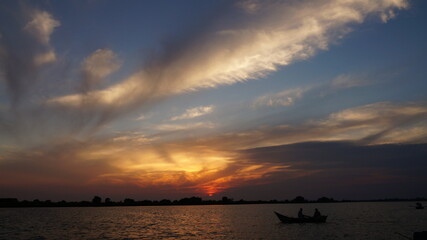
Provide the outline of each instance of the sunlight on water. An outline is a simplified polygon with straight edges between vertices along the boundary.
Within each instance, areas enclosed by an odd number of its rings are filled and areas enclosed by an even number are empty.
[[[395,232],[411,237],[414,231],[427,231],[427,210],[414,210],[410,202],[395,202],[393,203],[345,203],[323,204],[290,204],[203,206],[168,206],[73,208],[30,208],[0,209],[0,239],[160,239],[286,239],[290,240],[303,239],[355,239],[377,240],[404,239]],[[296,216],[299,207],[304,207],[305,214],[312,214],[314,208],[318,208],[324,214],[328,215],[328,221],[323,224],[281,224],[273,213],[275,211],[291,216]]]

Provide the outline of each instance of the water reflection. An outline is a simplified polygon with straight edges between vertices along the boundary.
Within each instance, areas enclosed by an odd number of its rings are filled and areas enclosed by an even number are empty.
[[[34,208],[0,209],[0,239],[287,239],[291,240],[296,239],[390,239],[400,240],[401,238],[395,231],[411,237],[413,232],[426,230],[427,222],[427,211],[421,211],[407,207],[407,203],[326,203],[322,204],[280,204],[258,205],[223,205],[201,206],[156,206],[134,207],[72,208]],[[323,224],[281,224],[272,211],[276,211],[295,216],[301,206],[309,213],[316,208],[329,216],[327,222]]]

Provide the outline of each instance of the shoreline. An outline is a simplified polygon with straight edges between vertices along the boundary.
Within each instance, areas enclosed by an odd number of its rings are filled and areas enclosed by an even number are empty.
[[[35,200],[33,201],[29,201],[25,200],[19,201],[15,198],[0,198],[0,208],[33,208],[56,207],[117,207],[140,206],[187,206],[210,205],[240,205],[247,204],[245,205],[254,204],[298,204],[321,203],[346,203],[369,202],[423,202],[427,201],[427,198],[397,199],[399,198],[387,199],[359,200],[340,200],[320,201],[312,201],[308,200],[304,201],[295,201],[283,200],[285,201],[272,200],[264,201],[266,200],[250,201],[243,200],[235,201],[231,200],[225,201],[217,200],[203,200],[200,198],[195,197],[191,198],[183,198],[185,199],[171,201],[166,199],[159,201],[153,200],[155,201],[147,200],[137,201],[130,199],[125,199],[125,201],[115,202],[92,202],[88,201],[72,202],[61,201],[59,202],[53,202],[48,200],[44,201]]]

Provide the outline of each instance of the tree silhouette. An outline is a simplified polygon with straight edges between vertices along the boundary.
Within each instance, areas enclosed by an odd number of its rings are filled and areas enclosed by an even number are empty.
[[[296,198],[292,200],[292,202],[297,203],[303,203],[308,201],[305,199],[305,198],[301,196],[297,196]]]
[[[101,197],[97,196],[94,196],[93,200],[92,198],[92,203],[95,204],[100,204],[102,200]]]
[[[332,198],[322,197],[318,199],[317,202],[334,202],[334,199]]]
[[[202,202],[202,198],[198,197],[194,197],[194,196],[190,198],[184,198],[180,200],[179,201],[180,204],[201,204]]]
[[[124,198],[124,203],[128,205],[131,204],[135,204],[135,200],[134,199],[126,198],[125,200]]]
[[[172,203],[171,200],[167,199],[162,199],[160,202],[160,204],[171,204]]]
[[[225,203],[232,203],[233,201],[234,200],[225,196],[222,197],[222,202]]]

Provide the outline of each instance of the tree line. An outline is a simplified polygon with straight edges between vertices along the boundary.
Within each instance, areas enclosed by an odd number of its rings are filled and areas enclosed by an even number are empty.
[[[68,202],[64,200],[56,202],[49,200],[42,201],[37,199],[31,201],[25,200],[20,201],[16,198],[0,198],[0,207],[89,207],[112,206],[155,206],[178,205],[213,205],[236,204],[272,204],[295,203],[321,203],[344,202],[353,202],[376,201],[427,201],[427,198],[403,199],[394,198],[390,199],[364,200],[355,201],[349,200],[341,200],[339,201],[332,198],[322,197],[316,200],[308,200],[301,196],[298,196],[291,200],[264,200],[250,201],[242,199],[236,201],[233,198],[223,197],[219,200],[204,200],[200,197],[192,196],[194,197],[188,197],[177,200],[161,199],[163,200],[135,200],[131,198],[126,198],[121,201],[113,201],[109,198],[102,199],[100,196],[94,196],[91,201],[72,201]]]

